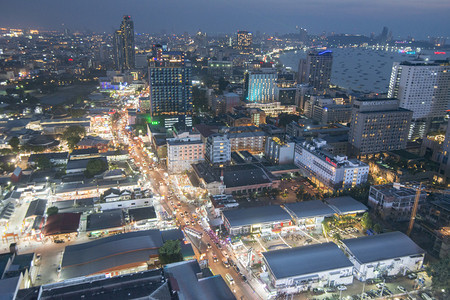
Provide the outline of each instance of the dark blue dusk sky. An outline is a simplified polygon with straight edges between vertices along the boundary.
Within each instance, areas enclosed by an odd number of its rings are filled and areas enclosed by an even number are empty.
[[[438,36],[450,36],[450,0],[183,0],[77,0],[73,1],[61,0],[1,0],[0,27],[10,27],[52,29],[62,30],[64,26],[72,30],[88,30],[112,32],[119,25],[122,15],[127,14],[133,16],[136,32],[160,32],[163,28],[169,32],[194,32],[200,29],[209,33],[222,32],[233,32],[239,29],[272,33],[277,32],[281,33],[294,32],[297,25],[305,28],[311,33],[328,32],[370,34],[371,32],[380,33],[383,26],[388,26],[395,36],[413,36],[424,39],[427,35]]]

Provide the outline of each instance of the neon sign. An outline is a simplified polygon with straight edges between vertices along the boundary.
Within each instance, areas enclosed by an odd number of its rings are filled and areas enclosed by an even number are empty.
[[[447,53],[445,52],[434,52],[435,55],[444,55]]]
[[[331,161],[332,160],[328,157],[326,157],[326,161],[335,167],[337,167],[337,164]]]

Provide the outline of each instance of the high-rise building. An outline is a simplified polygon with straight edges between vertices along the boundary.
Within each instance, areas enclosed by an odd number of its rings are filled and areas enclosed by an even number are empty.
[[[164,116],[169,117],[180,116],[188,117],[192,115],[192,93],[191,70],[190,62],[185,60],[184,53],[180,52],[162,52],[158,60],[158,56],[149,61],[149,84],[151,107],[150,112],[152,116]]]
[[[444,117],[450,103],[450,60],[440,61],[415,60],[404,62],[394,62],[391,75],[388,94],[388,98],[396,98],[400,100],[400,107],[413,111],[412,121],[408,138],[411,139],[423,138],[428,131],[433,119]]]
[[[251,32],[245,31],[238,31],[237,34],[236,48],[242,51],[242,52],[249,53],[251,50],[253,40],[253,36]]]
[[[329,87],[330,83],[331,74],[333,57],[332,55],[332,51],[328,50],[323,51],[319,52],[313,50],[308,53],[306,59],[301,59],[299,63],[298,77],[299,83],[306,83],[310,85],[316,93],[320,93]]]
[[[228,164],[231,160],[231,145],[230,141],[226,135],[220,134],[213,134],[208,137],[206,141],[205,152],[205,159],[210,165],[217,166],[222,166]]]
[[[115,31],[114,36],[114,54],[116,68],[120,70],[127,69],[133,69],[135,66],[135,53],[134,30],[134,24],[130,16],[124,16],[119,30]]]
[[[256,71],[250,71],[245,74],[244,87],[244,99],[249,102],[264,103],[269,103],[276,102],[277,90],[277,70],[270,68],[266,68]]]
[[[406,149],[407,137],[412,115],[411,111],[403,108],[399,108],[399,101],[396,99],[362,99],[353,101],[352,115],[349,134],[349,142],[352,147],[352,152],[359,155],[363,155],[395,150]]]

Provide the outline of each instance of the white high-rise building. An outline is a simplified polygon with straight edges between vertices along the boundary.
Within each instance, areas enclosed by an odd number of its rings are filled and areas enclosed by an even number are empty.
[[[207,139],[205,149],[205,158],[208,163],[212,165],[219,166],[223,166],[231,161],[231,146],[230,139],[226,135],[218,134],[211,134]]]
[[[450,104],[450,61],[437,61],[416,60],[404,62],[394,62],[391,75],[388,94],[388,98],[396,98],[400,100],[400,107],[413,111],[412,122],[409,135],[409,139],[422,138],[426,133],[428,129],[429,123],[433,118],[439,118],[444,116]]]

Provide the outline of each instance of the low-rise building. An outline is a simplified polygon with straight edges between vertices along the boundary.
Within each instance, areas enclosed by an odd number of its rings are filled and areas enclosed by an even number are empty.
[[[301,169],[302,173],[321,188],[332,191],[336,190],[340,190],[353,187],[366,182],[368,178],[369,168],[367,164],[355,159],[348,159],[347,156],[332,155],[321,148],[326,145],[326,142],[320,139],[316,139],[312,142],[297,143],[295,149],[294,163]]]
[[[338,197],[325,199],[325,202],[336,212],[334,213],[341,216],[346,215],[352,215],[363,214],[363,213],[368,211],[368,208],[362,203],[349,196],[340,196],[342,197]]]
[[[375,185],[371,186],[369,192],[368,205],[384,219],[390,221],[397,221],[395,222],[407,221],[410,219],[415,200],[416,190],[414,189],[402,187],[394,184],[387,184],[383,185]],[[419,209],[425,203],[427,196],[426,192],[421,192],[419,200]]]
[[[352,275],[353,264],[339,248],[336,244],[330,242],[328,243],[278,250],[263,252],[263,261],[269,274],[270,283],[277,292],[291,294],[319,287],[345,285],[353,284],[353,273]]]
[[[326,204],[320,200],[313,200],[309,201],[306,201],[294,203],[288,203],[283,206],[289,213],[297,226],[310,229],[321,228],[321,224],[325,217],[329,217],[334,215],[335,211]]]
[[[363,281],[384,276],[404,275],[408,272],[414,272],[422,269],[425,251],[415,244],[409,237],[402,233],[398,232],[392,232],[363,237],[343,240],[342,244],[350,260],[354,266],[354,275],[358,280]]]
[[[270,206],[256,207],[251,208],[230,210],[222,211],[222,217],[224,225],[230,235],[241,235],[257,233],[268,233],[281,231],[283,227],[287,227],[292,226],[291,216],[282,208],[279,206],[274,205]]]

